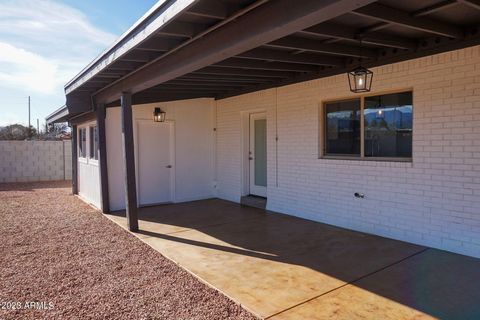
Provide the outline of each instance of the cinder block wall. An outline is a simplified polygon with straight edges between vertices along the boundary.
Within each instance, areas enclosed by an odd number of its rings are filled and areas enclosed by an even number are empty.
[[[0,141],[0,182],[17,182],[38,181],[67,180],[71,180],[71,141]]]
[[[319,111],[322,101],[357,96],[349,92],[345,74],[239,96],[217,101],[217,173],[219,197],[239,202],[241,194],[241,111],[263,108],[267,111],[268,191],[268,209],[348,228],[469,255],[480,257],[480,46],[469,48],[374,68],[373,94],[394,90],[413,89],[413,163],[319,159],[319,115]],[[354,198],[355,191],[365,193],[365,199]],[[275,142],[276,129],[279,137],[278,146]]]

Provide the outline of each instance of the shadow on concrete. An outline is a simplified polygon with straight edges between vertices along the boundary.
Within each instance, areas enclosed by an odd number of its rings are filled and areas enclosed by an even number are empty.
[[[197,230],[239,248],[218,245],[186,239],[175,233],[164,234],[140,230],[140,234],[227,252],[307,267],[336,278],[401,304],[441,319],[480,319],[480,259],[460,255],[354,231],[281,214],[271,213],[255,208],[241,206],[235,203],[215,199],[142,208],[138,216],[142,220]],[[115,212],[114,215],[125,216],[125,212]]]

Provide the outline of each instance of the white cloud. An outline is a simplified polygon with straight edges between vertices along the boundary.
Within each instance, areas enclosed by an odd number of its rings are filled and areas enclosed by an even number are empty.
[[[49,53],[56,57],[63,57],[69,54],[76,54],[72,58],[76,59],[76,55],[84,56],[98,53],[98,47],[103,48],[115,39],[116,36],[95,27],[81,11],[60,3],[49,0],[18,0],[8,1],[0,2],[0,32],[2,38],[6,37],[18,47],[18,41],[29,50],[33,47],[41,51],[40,53]]]
[[[64,102],[63,85],[76,75],[77,73],[115,40],[116,36],[100,29],[93,25],[85,14],[76,9],[52,0],[0,0],[0,96],[18,96],[37,95],[36,100],[46,104],[35,107],[43,109],[39,117],[42,118]],[[6,114],[12,112],[12,108],[0,101],[0,125],[5,124]]]
[[[7,43],[0,42],[0,86],[7,87],[13,89],[22,87],[28,90],[48,94],[54,93],[60,79],[56,78],[58,65],[41,56],[23,49],[15,47]]]

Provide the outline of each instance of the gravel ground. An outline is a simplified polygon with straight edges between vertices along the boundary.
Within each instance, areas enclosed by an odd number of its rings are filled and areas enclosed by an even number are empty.
[[[46,183],[28,183],[0,184],[0,319],[201,319],[255,319],[252,315],[217,291],[208,287],[151,248],[104,217],[100,213],[70,194],[69,182],[50,182]],[[11,310],[12,302],[16,306],[21,305],[21,309]],[[35,306],[28,302],[38,302]]]

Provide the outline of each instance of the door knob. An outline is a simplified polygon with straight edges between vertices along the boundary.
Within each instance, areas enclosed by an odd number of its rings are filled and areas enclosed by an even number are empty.
[[[172,168],[172,165],[167,165],[166,168]]]

